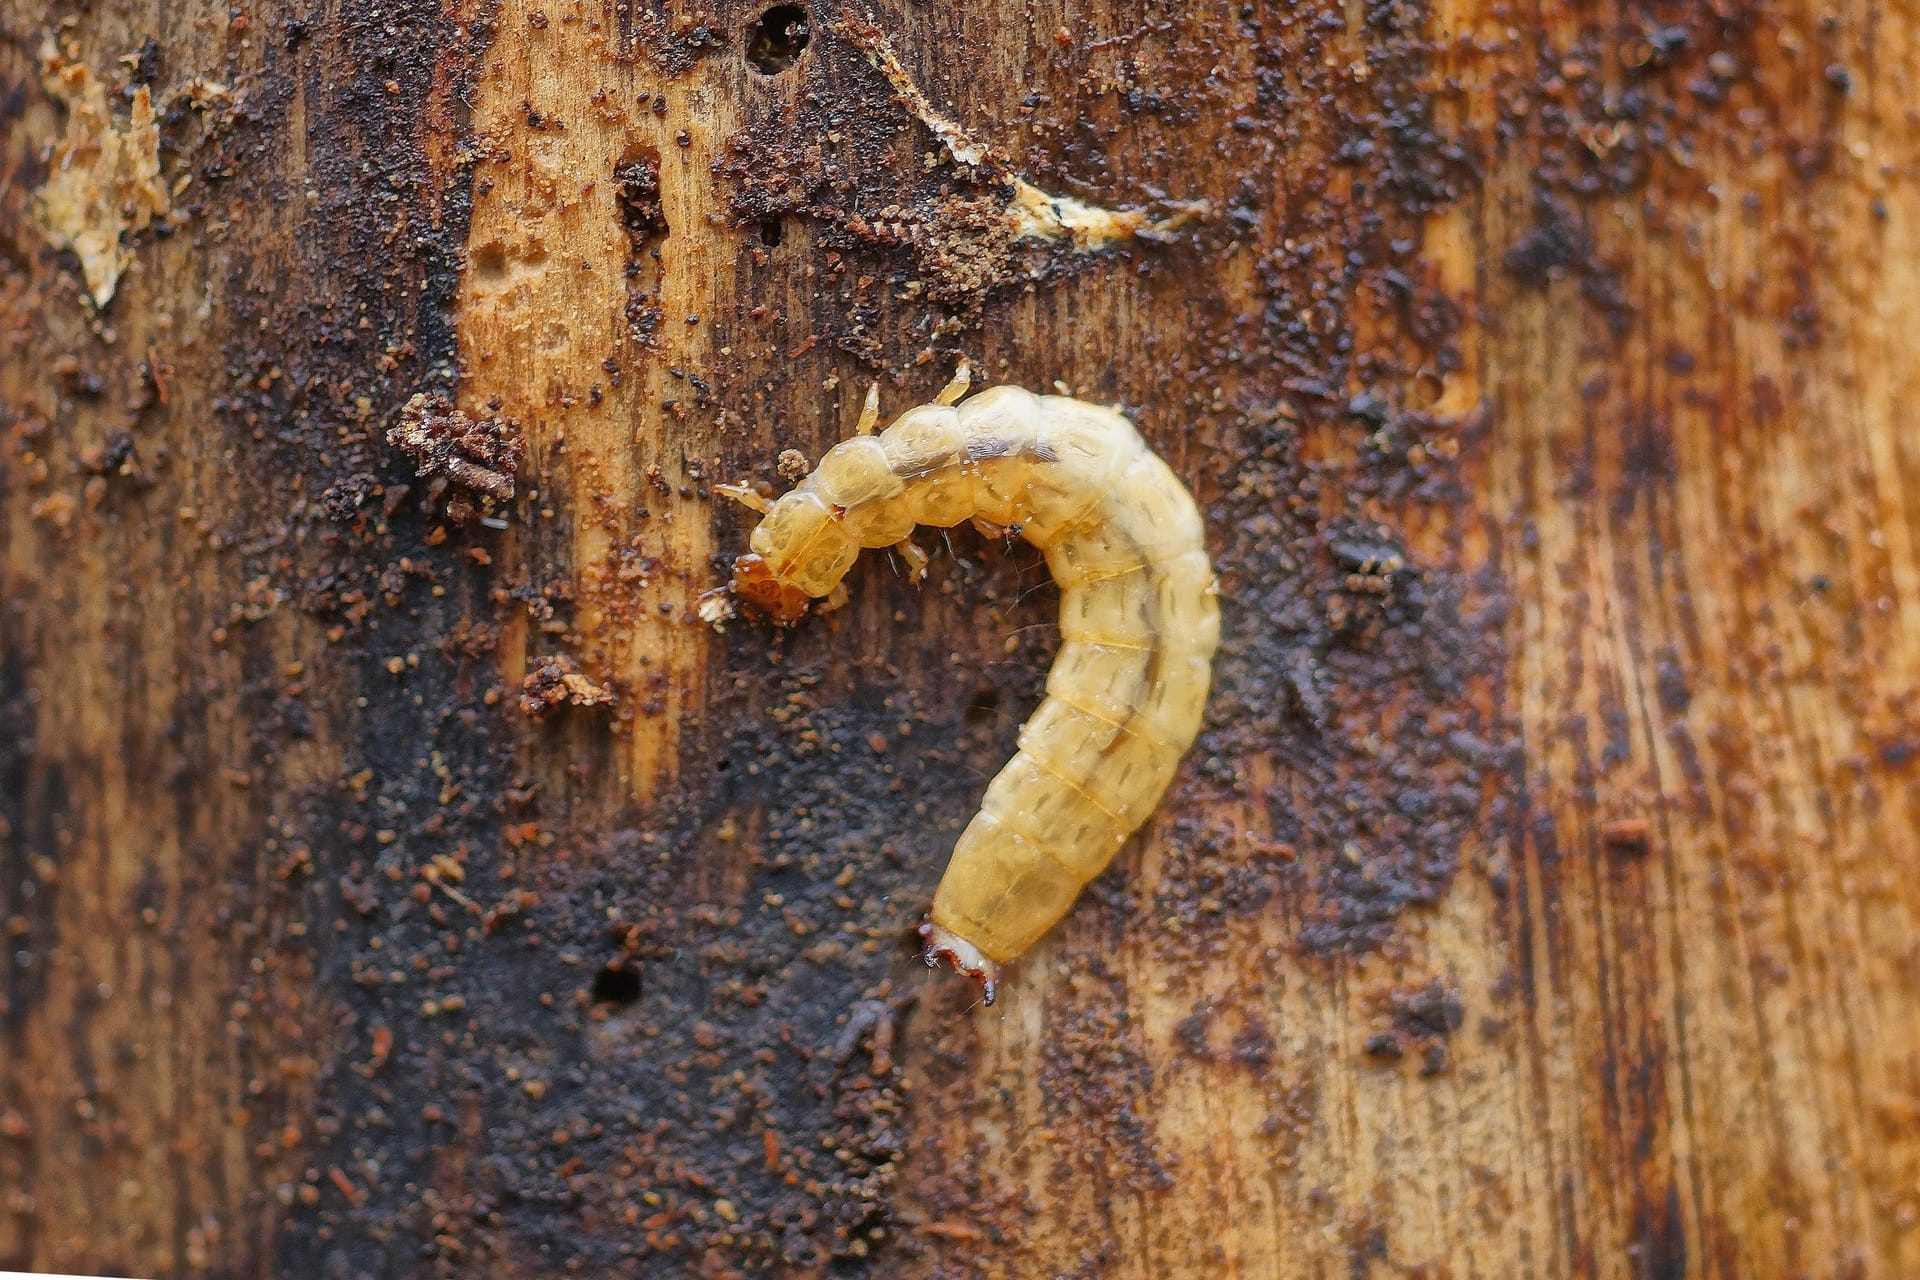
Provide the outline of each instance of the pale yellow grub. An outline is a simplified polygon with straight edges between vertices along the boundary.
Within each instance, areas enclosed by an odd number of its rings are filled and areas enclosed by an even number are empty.
[[[929,964],[940,958],[985,981],[990,1002],[1000,966],[1018,957],[1051,928],[1153,811],[1200,728],[1219,631],[1217,591],[1204,546],[1201,516],[1189,492],[1120,413],[1077,400],[1000,386],[966,400],[959,377],[938,403],[910,409],[877,435],[859,435],[832,448],[812,473],[768,508],[735,572],[735,589],[790,617],[796,611],[781,602],[833,594],[861,548],[896,546],[919,524],[949,526],[977,518],[1019,533],[1043,551],[1062,592],[1062,644],[1047,682],[1047,696],[1020,734],[1018,752],[988,786],[981,808],[959,839],[924,928]]]

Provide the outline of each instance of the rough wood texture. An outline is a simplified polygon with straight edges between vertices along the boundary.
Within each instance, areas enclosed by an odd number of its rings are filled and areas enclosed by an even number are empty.
[[[806,46],[755,5],[339,6],[105,0],[60,14],[0,3],[0,1266],[163,1275],[1549,1276],[1896,1277],[1920,1272],[1920,707],[1920,445],[1907,425],[1920,320],[1920,47],[1909,8],[1799,1],[1532,9],[1491,4],[814,6]],[[1162,813],[1012,979],[1000,1006],[918,966],[906,936],[1052,653],[1052,594],[1035,555],[955,534],[918,592],[872,555],[845,610],[788,632],[701,629],[690,610],[751,521],[707,489],[844,436],[873,377],[892,411],[929,397],[963,353],[987,376],[1124,404],[1208,508],[1227,628],[1210,722]],[[1209,210],[1176,233],[1092,255],[1016,235],[1010,177],[1112,208]],[[93,163],[127,187],[128,267],[101,313],[46,194],[54,168]],[[527,445],[512,497],[451,486],[386,439],[415,394],[458,400],[405,440]],[[75,95],[42,82],[49,49],[103,83],[122,137],[94,158],[62,148]],[[885,68],[888,48],[929,103],[992,151],[962,158]],[[149,87],[164,203],[145,168],[136,84]]]

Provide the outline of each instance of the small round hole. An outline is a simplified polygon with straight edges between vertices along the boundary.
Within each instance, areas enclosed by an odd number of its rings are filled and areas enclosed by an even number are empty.
[[[779,246],[783,239],[783,227],[781,221],[776,218],[768,218],[761,221],[758,225],[758,236],[762,246],[773,247]]]
[[[603,966],[594,977],[590,986],[590,994],[595,1001],[620,1005],[632,1004],[642,995],[642,985],[639,973],[622,962],[614,961]]]
[[[782,4],[770,7],[760,15],[748,40],[747,57],[751,65],[762,74],[774,76],[792,66],[809,42],[810,30],[807,12],[801,5]]]

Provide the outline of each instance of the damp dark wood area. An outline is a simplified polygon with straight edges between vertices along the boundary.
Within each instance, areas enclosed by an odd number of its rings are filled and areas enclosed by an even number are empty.
[[[1311,0],[1305,5],[497,0],[439,5],[127,0],[0,7],[0,1268],[160,1276],[1485,1277],[1898,1277],[1920,1274],[1920,387],[1920,33],[1910,7],[1792,0],[1515,5],[1489,0]],[[870,553],[842,610],[783,631],[743,618],[716,632],[694,614],[753,521],[713,486],[782,478],[851,431],[870,382],[889,414],[931,398],[964,356],[980,377],[1122,405],[1203,503],[1226,624],[1208,723],[1160,813],[984,1008],[970,983],[920,967],[911,940],[956,835],[1035,701],[1057,639],[1045,566],[1023,544],[923,533],[928,580]]]

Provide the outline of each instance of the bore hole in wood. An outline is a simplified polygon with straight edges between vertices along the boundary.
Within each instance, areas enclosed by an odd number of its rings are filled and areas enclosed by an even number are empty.
[[[605,965],[596,974],[591,983],[590,994],[595,1001],[617,1005],[628,1005],[638,1000],[643,992],[639,972],[616,960]]]
[[[770,7],[760,15],[749,38],[746,57],[753,67],[764,75],[774,76],[791,67],[809,42],[810,31],[807,13],[803,6],[784,4]]]

